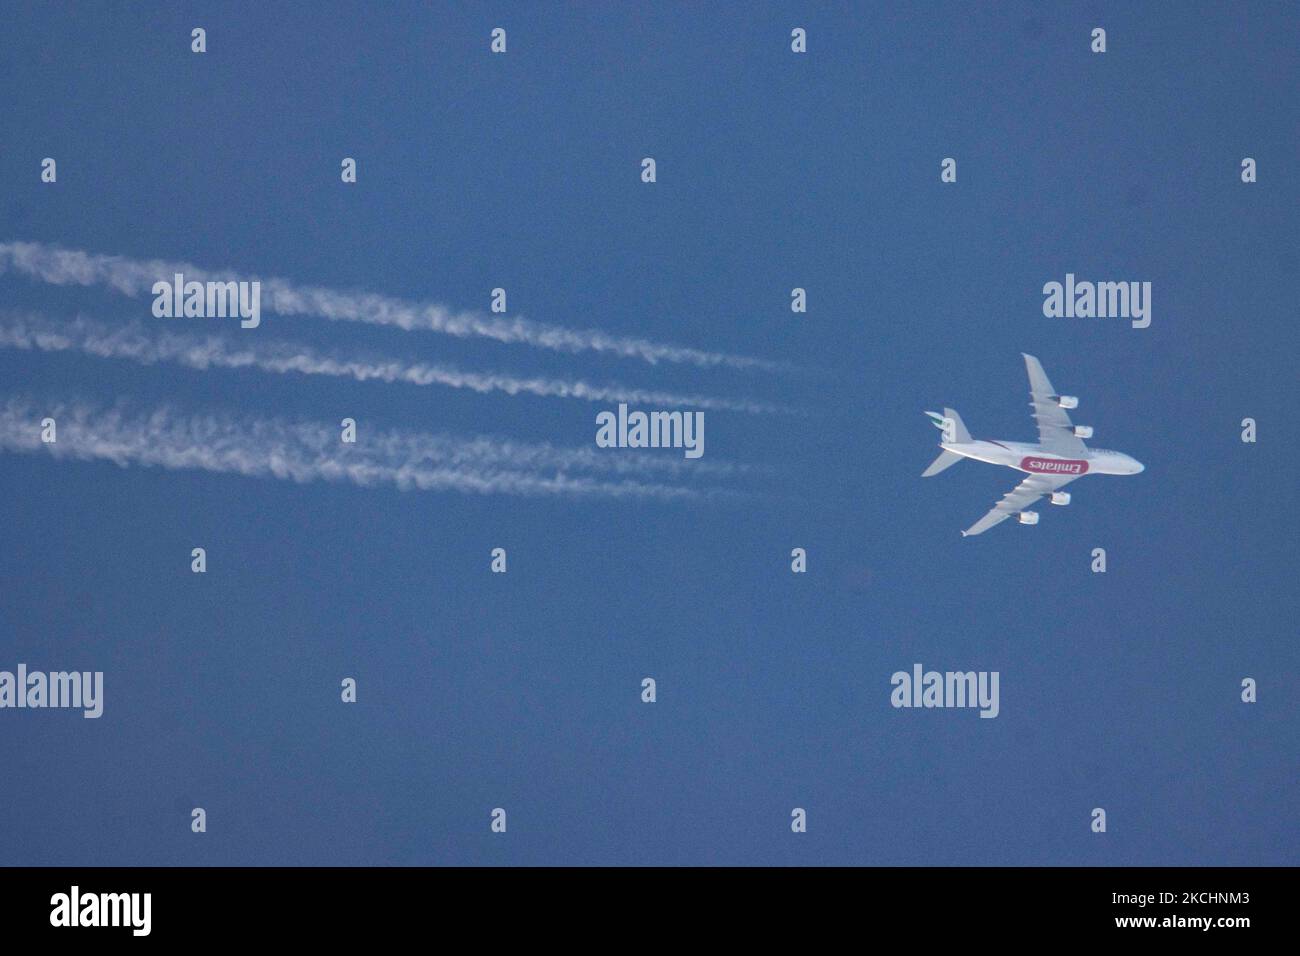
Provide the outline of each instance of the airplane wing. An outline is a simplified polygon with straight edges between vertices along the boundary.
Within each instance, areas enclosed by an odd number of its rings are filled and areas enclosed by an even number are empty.
[[[1055,400],[1057,395],[1037,357],[1022,353],[1025,361],[1029,379],[1033,414],[1038,426],[1040,444],[1044,451],[1066,457],[1081,458],[1086,456],[1087,449],[1082,440],[1073,434],[1073,425],[1067,412]]]
[[[1006,495],[982,518],[968,529],[962,532],[962,536],[971,536],[980,534],[1019,512],[1024,510],[1043,496],[1057,490],[1080,476],[1074,475],[1049,475],[1035,474],[1029,476],[1014,489]]]

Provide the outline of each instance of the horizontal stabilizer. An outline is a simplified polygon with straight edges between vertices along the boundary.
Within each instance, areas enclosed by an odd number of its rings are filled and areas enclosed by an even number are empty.
[[[956,454],[946,450],[943,450],[930,466],[922,473],[922,477],[929,477],[937,474],[947,469],[962,459],[962,456]]]

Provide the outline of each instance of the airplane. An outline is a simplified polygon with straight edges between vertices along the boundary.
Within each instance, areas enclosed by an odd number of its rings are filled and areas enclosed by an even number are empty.
[[[940,456],[923,472],[922,477],[934,476],[965,458],[1013,468],[1029,475],[982,518],[962,533],[962,537],[979,535],[1015,514],[1021,524],[1038,524],[1039,514],[1028,507],[1047,495],[1052,505],[1069,505],[1072,495],[1059,489],[1086,474],[1133,475],[1144,471],[1144,465],[1129,455],[1108,449],[1088,448],[1081,439],[1093,437],[1092,427],[1073,425],[1066,410],[1079,407],[1077,397],[1057,394],[1036,357],[1022,353],[1028,373],[1033,414],[1040,434],[1038,444],[973,439],[956,411],[946,407],[942,416],[930,411],[924,412],[943,433]]]

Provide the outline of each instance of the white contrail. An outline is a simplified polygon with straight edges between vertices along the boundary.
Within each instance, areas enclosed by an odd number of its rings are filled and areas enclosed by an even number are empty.
[[[162,467],[169,470],[190,469],[296,481],[345,481],[362,486],[391,484],[402,490],[431,490],[504,495],[635,498],[685,500],[729,494],[629,480],[610,481],[568,473],[583,469],[584,455],[570,459],[566,451],[541,445],[510,444],[483,437],[466,442],[449,437],[387,431],[359,437],[356,445],[343,445],[337,429],[321,424],[269,419],[241,421],[221,415],[181,415],[165,407],[142,414],[121,408],[99,408],[79,403],[55,403],[43,407],[26,398],[10,398],[0,409],[0,450],[43,452],[57,457]],[[41,441],[41,421],[48,417],[56,420],[56,442]]]
[[[264,309],[283,315],[314,315],[332,319],[438,332],[464,338],[483,337],[506,343],[521,343],[548,350],[573,353],[591,351],[641,359],[652,364],[665,362],[771,371],[786,367],[779,362],[658,343],[643,339],[612,335],[596,329],[572,329],[520,318],[507,318],[471,312],[454,312],[443,305],[415,303],[379,294],[294,285],[287,280],[223,271],[210,271],[190,264],[148,260],[136,260],[28,242],[0,242],[0,272],[9,268],[44,282],[62,285],[105,285],[133,298],[150,294],[154,283],[183,273],[187,281],[260,280]]]
[[[187,335],[165,331],[154,335],[139,321],[116,327],[79,317],[70,323],[56,323],[42,316],[0,311],[0,348],[49,351],[76,351],[102,358],[123,359],[145,364],[172,363],[200,370],[211,368],[254,368],[267,372],[349,377],[358,381],[399,382],[423,386],[438,385],[484,393],[494,392],[580,399],[592,402],[620,402],[671,407],[730,410],[758,414],[782,411],[779,406],[761,402],[668,393],[613,384],[607,385],[543,377],[517,377],[501,373],[464,371],[449,365],[376,358],[350,359],[320,353],[306,346],[285,342],[267,341],[258,336]]]

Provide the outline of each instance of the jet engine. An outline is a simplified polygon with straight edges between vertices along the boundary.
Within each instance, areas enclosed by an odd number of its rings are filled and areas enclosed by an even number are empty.
[[[1078,407],[1079,402],[1078,397],[1066,395],[1058,395],[1056,399],[1058,406],[1064,409],[1074,409]]]
[[[1032,525],[1037,524],[1039,520],[1039,516],[1038,512],[1028,511],[1019,512],[1018,517],[1020,524]]]
[[[1083,439],[1092,437],[1094,431],[1091,426],[1077,425],[1073,427],[1073,432],[1074,436]]]
[[[1071,500],[1071,493],[1057,491],[1051,493],[1050,500],[1050,504],[1063,506],[1069,504]]]

